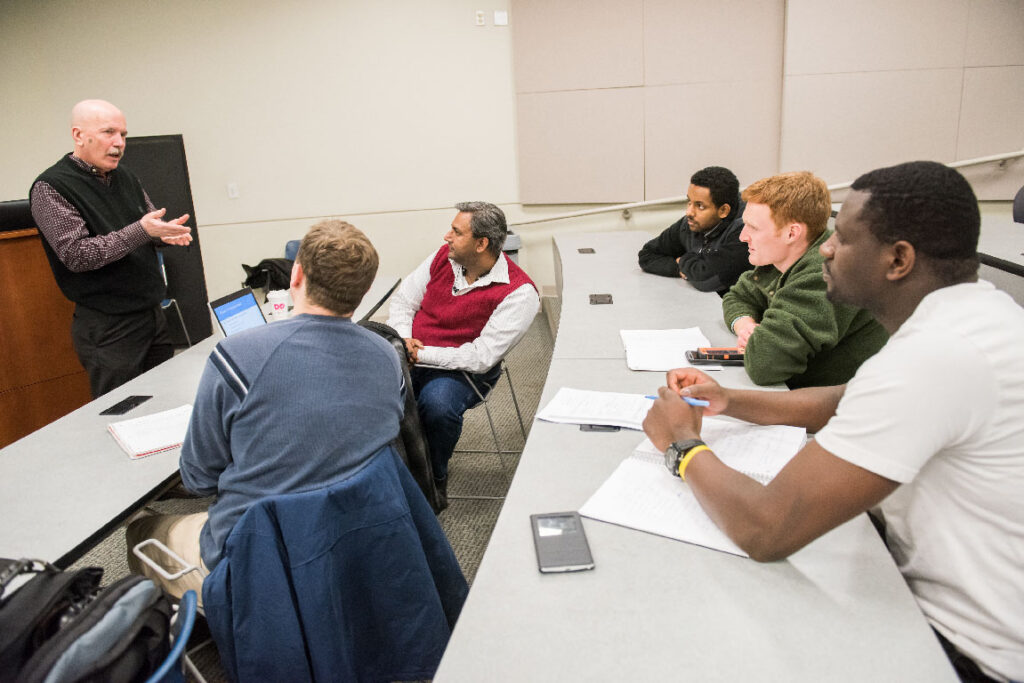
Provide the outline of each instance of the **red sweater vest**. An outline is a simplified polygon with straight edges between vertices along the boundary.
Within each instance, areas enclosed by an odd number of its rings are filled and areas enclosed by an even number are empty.
[[[440,247],[430,266],[430,278],[419,310],[414,316],[412,336],[428,346],[457,347],[474,340],[478,337],[494,311],[507,295],[526,283],[537,288],[528,275],[511,260],[507,260],[510,283],[496,283],[472,290],[460,296],[453,296],[454,274],[448,259],[448,246]]]

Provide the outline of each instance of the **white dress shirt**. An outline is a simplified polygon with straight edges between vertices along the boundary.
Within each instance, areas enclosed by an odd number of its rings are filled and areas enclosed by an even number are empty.
[[[418,364],[479,373],[487,371],[499,362],[504,356],[525,334],[539,310],[539,297],[535,288],[527,283],[509,293],[495,309],[477,338],[458,347],[427,346],[417,352]],[[430,277],[430,267],[437,252],[428,257],[403,281],[391,301],[388,324],[404,338],[411,338],[414,315],[419,311]],[[509,284],[508,262],[503,252],[489,273],[479,278],[472,284],[467,283],[462,267],[449,259],[449,264],[454,274],[454,296],[458,297],[478,288],[495,283]]]

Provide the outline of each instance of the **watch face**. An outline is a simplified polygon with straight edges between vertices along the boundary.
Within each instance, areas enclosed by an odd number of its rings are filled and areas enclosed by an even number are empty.
[[[678,472],[677,470],[680,454],[674,443],[670,445],[666,450],[664,455],[665,461],[665,465],[669,472],[678,477]]]

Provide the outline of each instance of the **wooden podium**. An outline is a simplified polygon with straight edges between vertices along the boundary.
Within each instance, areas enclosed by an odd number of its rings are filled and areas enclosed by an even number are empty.
[[[0,448],[70,412],[91,400],[88,378],[73,349],[70,330],[74,305],[64,297],[57,286],[40,242],[42,238],[35,229],[0,231],[0,347],[3,357],[0,367]]]

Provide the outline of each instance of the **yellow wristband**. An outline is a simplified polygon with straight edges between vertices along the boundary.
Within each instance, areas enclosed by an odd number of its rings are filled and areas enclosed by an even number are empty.
[[[702,451],[708,451],[712,450],[705,444],[701,444],[690,449],[681,460],[678,469],[680,478],[685,481],[685,469],[696,454]]]

